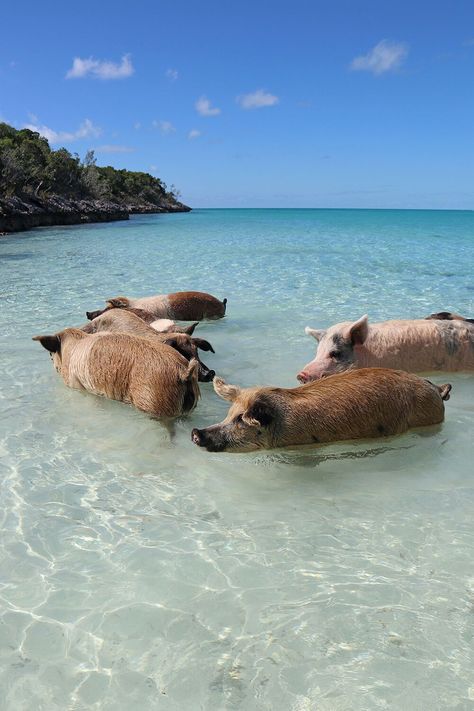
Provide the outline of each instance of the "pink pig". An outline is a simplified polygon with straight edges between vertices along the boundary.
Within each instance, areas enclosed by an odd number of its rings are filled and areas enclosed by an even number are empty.
[[[460,317],[452,318],[451,314],[446,315],[436,314],[439,318],[426,317],[426,319],[386,321],[369,325],[368,316],[364,315],[357,321],[339,323],[325,330],[318,330],[307,327],[305,331],[319,342],[315,358],[303,368],[296,378],[303,383],[354,368],[379,367],[399,369],[411,372],[444,371],[465,371],[474,370],[474,322]]]

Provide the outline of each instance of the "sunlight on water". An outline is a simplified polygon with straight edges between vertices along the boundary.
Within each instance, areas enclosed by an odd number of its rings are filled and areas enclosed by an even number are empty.
[[[0,564],[0,686],[3,709],[169,709],[319,711],[366,709],[469,709],[474,702],[473,376],[437,374],[432,380],[454,383],[443,426],[384,440],[239,455],[208,454],[190,443],[190,430],[219,421],[228,407],[203,383],[202,399],[191,418],[180,421],[173,441],[159,424],[127,406],[67,389],[52,370],[47,354],[30,336],[85,322],[84,311],[100,307],[105,297],[200,289],[229,299],[227,318],[198,326],[197,335],[209,339],[217,352],[204,360],[221,376],[240,385],[265,384],[296,385],[295,374],[314,354],[314,341],[303,334],[305,326],[321,327],[368,312],[371,319],[420,316],[446,309],[474,316],[474,213],[297,210],[261,211],[197,210],[188,215],[135,216],[127,223],[36,230],[0,239],[2,350],[0,469],[1,513]]]

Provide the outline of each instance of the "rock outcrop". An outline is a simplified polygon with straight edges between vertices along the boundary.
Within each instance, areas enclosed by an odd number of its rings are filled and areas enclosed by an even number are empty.
[[[65,225],[122,220],[128,220],[130,214],[149,213],[188,212],[191,208],[177,201],[170,199],[166,200],[163,205],[158,206],[151,203],[143,203],[122,205],[105,200],[93,199],[74,199],[56,195],[47,198],[19,197],[15,196],[6,198],[0,197],[0,234],[26,230],[36,227],[44,226]]]

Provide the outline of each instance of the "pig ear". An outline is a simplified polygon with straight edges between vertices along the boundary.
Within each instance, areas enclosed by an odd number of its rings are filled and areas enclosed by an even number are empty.
[[[240,393],[240,388],[237,386],[230,385],[226,383],[223,379],[216,376],[213,380],[213,384],[215,392],[222,398],[231,402],[236,400]]]
[[[61,346],[61,341],[59,335],[40,335],[32,338],[32,340],[39,341],[43,347],[51,353],[55,353],[60,352]]]
[[[116,298],[111,298],[106,300],[106,303],[112,307],[119,308],[125,308],[129,305],[129,300],[125,297],[114,297]]]
[[[183,356],[186,360],[190,361],[192,357],[192,351],[188,344],[184,342],[175,336],[173,336],[163,340],[163,343],[171,347]]]
[[[183,328],[183,333],[185,333],[189,335],[192,335],[196,327],[199,323],[200,322],[196,322],[188,326]]]
[[[269,404],[261,400],[257,400],[242,414],[242,420],[250,426],[265,427],[269,426],[272,422],[274,418],[273,410]]]
[[[349,337],[353,345],[359,344],[363,344],[367,338],[368,334],[368,315],[363,315],[359,320],[354,322],[349,329]]]
[[[209,351],[213,353],[215,353],[215,352],[211,344],[207,341],[203,339],[197,338],[193,338],[192,341],[197,348],[202,350],[205,351]]]
[[[193,378],[197,380],[197,376],[199,364],[195,358],[191,358],[188,365],[186,372],[182,379],[185,383],[193,380]]]
[[[306,327],[305,329],[305,333],[315,338],[318,342],[323,338],[326,333],[326,330],[320,329],[321,330],[310,328],[311,327]]]

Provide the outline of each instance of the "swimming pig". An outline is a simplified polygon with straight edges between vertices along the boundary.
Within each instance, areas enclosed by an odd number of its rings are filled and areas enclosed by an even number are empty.
[[[189,361],[193,358],[198,361],[198,379],[203,382],[210,382],[215,375],[215,371],[208,368],[199,358],[198,349],[215,353],[210,343],[204,339],[192,338],[188,334],[173,332],[158,332],[129,310],[123,309],[112,309],[105,312],[88,323],[80,329],[87,333],[94,333],[106,331],[115,333],[122,332],[150,339],[155,342],[165,343],[175,349]]]
[[[474,370],[474,324],[461,317],[449,319],[392,320],[369,325],[368,318],[365,314],[358,321],[339,323],[325,330],[318,330],[306,327],[306,333],[314,337],[319,343],[315,357],[297,376],[298,380],[303,383],[352,368],[383,367],[402,369],[411,372]]]
[[[90,320],[94,319],[108,311],[111,311],[115,309],[121,309],[137,316],[144,321],[158,332],[177,332],[192,335],[199,322],[196,322],[188,326],[178,326],[172,319],[157,319],[151,312],[124,306],[109,306],[104,309],[91,312],[86,312],[86,317]]]
[[[192,441],[211,452],[245,452],[257,449],[385,436],[403,433],[410,428],[441,423],[444,418],[444,400],[448,400],[451,385],[436,386],[429,381],[405,372],[379,368],[368,368],[332,376],[316,382],[294,388],[260,387],[245,389],[226,384],[221,378],[214,378],[214,387],[217,394],[232,403],[226,418],[220,423],[201,430],[192,429]]]
[[[225,315],[227,299],[221,301],[209,294],[201,292],[190,291],[138,298],[129,298],[122,296],[106,299],[107,309],[112,307],[141,309],[152,313],[155,319],[165,318],[183,320],[199,321],[205,319],[216,319],[221,318]]]
[[[192,412],[200,395],[197,379],[198,362],[194,359],[189,362],[172,348],[164,344],[122,333],[107,333],[87,334],[77,328],[69,328],[53,335],[35,336],[32,340],[38,340],[52,356],[54,366],[69,387],[87,390],[92,393],[128,403],[145,412],[157,417],[175,417]]]

